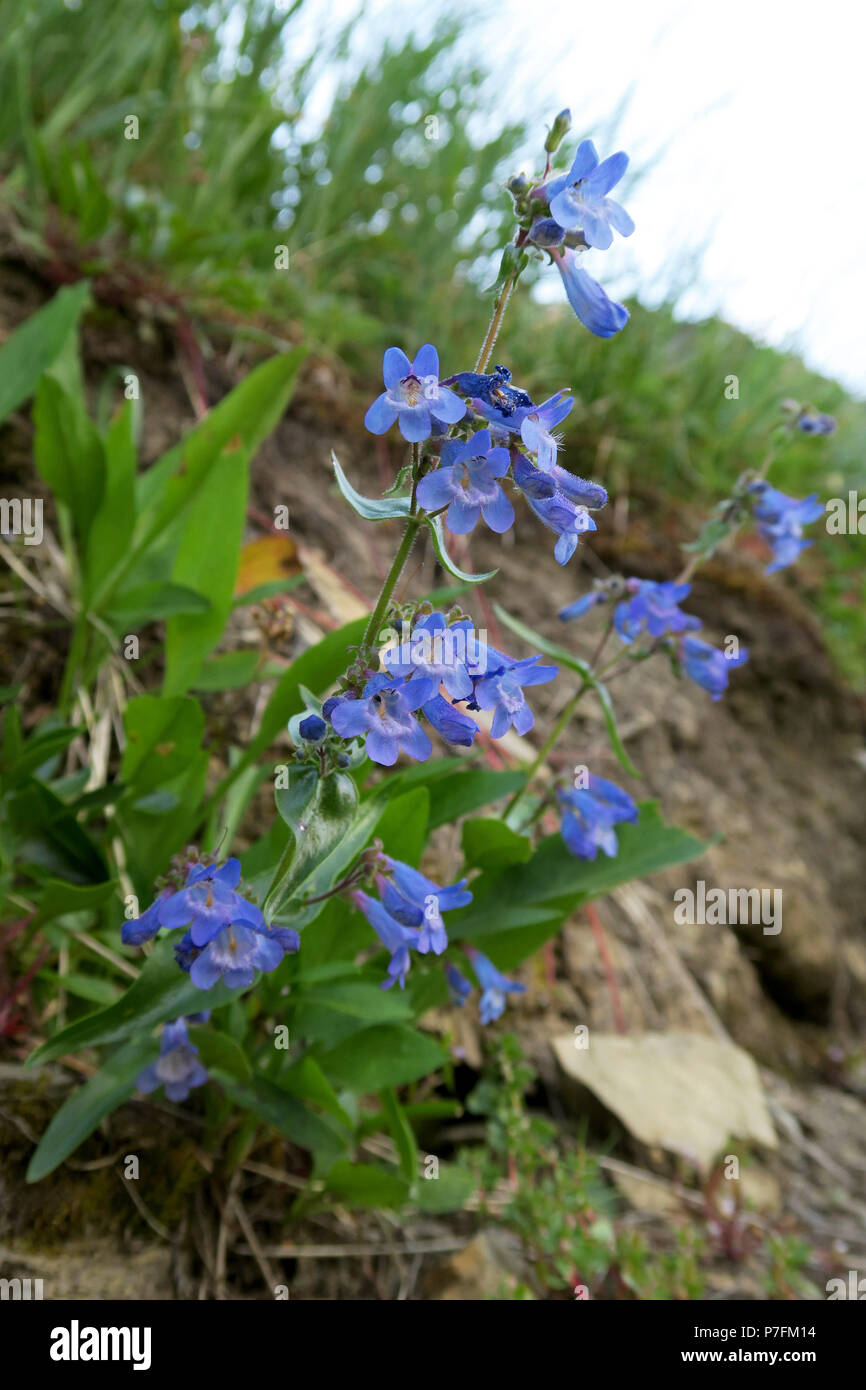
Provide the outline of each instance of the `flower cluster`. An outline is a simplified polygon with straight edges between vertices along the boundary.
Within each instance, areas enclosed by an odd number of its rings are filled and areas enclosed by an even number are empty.
[[[611,299],[599,283],[580,266],[578,258],[588,249],[606,250],[612,245],[615,232],[626,238],[634,232],[634,222],[624,208],[608,195],[624,176],[629,158],[622,150],[601,161],[592,140],[582,140],[567,172],[533,183],[517,178],[510,185],[521,230],[517,246],[531,245],[548,254],[558,268],[569,303],[580,321],[595,335],[607,339],[622,330],[630,316],[625,306]],[[570,113],[562,112],[554,128],[562,133],[570,127]]]
[[[481,990],[479,1005],[480,1022],[485,1025],[499,1018],[504,1013],[508,994],[525,994],[526,986],[509,979],[500,972],[487,957],[473,947],[465,947],[466,953],[470,960]],[[454,964],[448,963],[445,968],[451,1001],[458,1007],[463,1007],[473,991],[472,985]]]
[[[534,717],[522,688],[550,681],[557,675],[557,667],[540,665],[540,655],[517,660],[479,641],[470,619],[461,619],[449,625],[443,613],[433,611],[418,618],[408,633],[382,649],[379,672],[371,673],[360,691],[330,698],[323,706],[323,714],[338,734],[346,739],[363,738],[367,755],[381,765],[392,766],[401,751],[417,761],[425,761],[432,754],[432,741],[418,718],[420,714],[450,744],[471,746],[478,731],[478,723],[462,710],[492,712],[491,736],[499,739],[512,725],[520,735],[533,727]]]
[[[803,538],[803,526],[818,519],[824,512],[824,507],[815,494],[801,500],[790,497],[763,481],[757,481],[748,488],[753,498],[753,513],[759,534],[771,548],[773,557],[765,572],[770,574],[795,562],[801,551],[814,542]]]
[[[511,371],[499,364],[492,373],[460,372],[440,382],[437,375],[426,376],[421,391],[418,364],[438,370],[438,353],[429,343],[420,349],[412,364],[400,349],[390,347],[385,354],[383,370],[387,390],[368,410],[365,422],[374,433],[383,433],[396,419],[405,437],[419,443],[434,437],[430,453],[434,467],[417,480],[416,503],[430,514],[444,513],[447,526],[454,534],[469,534],[481,519],[496,534],[505,533],[515,522],[514,506],[502,484],[508,477],[541,521],[557,535],[554,556],[564,566],[573,555],[582,535],[597,528],[589,510],[604,507],[608,495],[602,486],[573,475],[557,463],[560,441],[555,431],[573,408],[574,400],[564,389],[537,406],[526,392],[510,385]],[[447,404],[450,425],[460,424],[460,430],[443,440],[433,421],[445,423],[443,399]],[[408,376],[394,379],[397,361]]]
[[[560,611],[560,620],[567,621],[581,617],[596,605],[620,598],[614,611],[613,625],[621,640],[629,646],[641,637],[648,637],[654,643],[665,641],[665,645],[687,676],[709,692],[714,700],[718,700],[726,689],[730,670],[743,665],[748,658],[748,650],[738,648],[729,652],[718,649],[692,635],[701,625],[698,619],[681,611],[679,605],[690,594],[690,584],[631,579],[600,584],[575,602]]]
[[[387,990],[397,981],[403,989],[410,966],[410,952],[442,954],[448,946],[448,940],[442,913],[471,903],[472,895],[465,887],[465,879],[449,886],[440,886],[407,864],[380,853],[376,884],[379,898],[374,898],[359,888],[349,895],[356,907],[363,913],[390,955],[387,977],[382,987]]]
[[[251,985],[256,970],[268,972],[276,968],[287,953],[297,951],[300,943],[298,934],[291,929],[268,927],[259,908],[237,891],[241,869],[239,861],[231,857],[222,867],[198,863],[189,864],[184,885],[178,890],[165,889],[140,917],[123,924],[122,939],[127,945],[140,945],[154,937],[160,928],[186,930],[174,949],[178,965],[190,974],[191,981],[198,989],[209,990],[222,978],[230,989]]]
[[[208,1011],[175,1020],[163,1025],[159,1059],[141,1071],[136,1079],[136,1088],[147,1095],[162,1086],[168,1101],[179,1102],[186,1100],[190,1090],[202,1085],[208,1080],[208,1072],[198,1058],[198,1048],[190,1042],[187,1029],[187,1021],[194,1023],[206,1022],[209,1016]]]
[[[608,857],[615,857],[618,851],[618,841],[614,826],[620,822],[635,823],[638,818],[638,809],[630,795],[614,784],[593,774],[586,774],[584,786],[558,789],[557,796],[562,816],[561,829],[564,842],[572,854],[581,859],[595,860],[599,847]]]

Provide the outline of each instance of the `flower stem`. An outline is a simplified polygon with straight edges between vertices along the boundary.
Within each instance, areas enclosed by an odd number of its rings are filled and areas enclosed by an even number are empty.
[[[475,365],[475,372],[480,373],[485,372],[498,336],[511,294],[516,282],[516,276],[513,271],[504,284],[495,305],[491,320]]]
[[[536,775],[546,760],[548,755],[570,722],[578,704],[586,690],[591,688],[591,683],[587,681],[582,684],[566,704],[554,726],[538,753],[529,770],[525,784],[513,794],[506,806],[503,819],[507,818],[527,792]]]
[[[412,515],[408,520],[404,535],[389,572],[384,582],[364,635],[364,645],[374,642],[381,626],[389,602],[409,555],[422,519],[418,516]]]

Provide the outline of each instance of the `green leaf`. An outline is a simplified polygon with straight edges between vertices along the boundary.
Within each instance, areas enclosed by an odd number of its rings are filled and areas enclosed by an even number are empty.
[[[259,665],[260,653],[254,649],[244,649],[219,654],[204,663],[193,683],[193,688],[197,691],[218,691],[232,689],[249,684],[255,676]]]
[[[242,990],[230,990],[220,983],[208,991],[198,990],[191,982],[188,974],[179,968],[174,957],[174,939],[167,937],[158,941],[144,965],[140,974],[120,1000],[110,1007],[71,1024],[38,1047],[28,1060],[28,1066],[41,1063],[95,1046],[116,1043],[147,1032],[157,1024],[208,1008],[213,1009],[238,997]]]
[[[332,461],[337,483],[341,493],[356,513],[367,520],[378,521],[397,519],[408,519],[410,512],[410,498],[405,496],[379,499],[368,499],[357,492],[348,481],[333,451]]]
[[[448,553],[445,541],[445,530],[442,516],[433,516],[425,515],[423,519],[429,525],[433,538],[434,548],[440,562],[447,571],[465,584],[478,584],[493,578],[498,571],[493,570],[476,574],[465,572],[453,561]]]
[[[401,1172],[410,1184],[414,1183],[419,1173],[419,1153],[413,1130],[393,1088],[384,1088],[379,1097],[390,1134],[396,1146],[399,1158]]]
[[[76,885],[63,880],[51,878],[46,881],[40,895],[34,925],[39,925],[67,915],[100,907],[117,892],[118,884],[113,880],[91,885]]]
[[[293,894],[301,895],[303,884],[345,838],[357,813],[359,797],[357,787],[352,778],[341,772],[335,772],[317,780],[312,798],[305,801],[307,778],[292,784],[285,794],[281,789],[276,792],[277,809],[290,828],[291,836],[262,909],[275,916]],[[298,798],[303,799],[303,811],[298,813]]]
[[[524,863],[532,856],[532,842],[525,836],[518,834],[501,820],[476,818],[464,821],[462,835],[462,847],[467,864],[484,868],[493,867],[504,867],[510,864]]]
[[[0,423],[34,394],[40,379],[62,350],[89,301],[89,286],[85,280],[73,286],[61,288],[51,301],[29,317],[10,334],[0,350]]]
[[[477,1181],[474,1174],[465,1169],[449,1164],[440,1164],[437,1178],[424,1179],[423,1175],[415,1190],[415,1201],[420,1210],[429,1214],[443,1214],[461,1210],[477,1189]]]
[[[417,867],[426,842],[430,804],[430,793],[426,787],[420,786],[395,796],[389,801],[376,829],[377,838],[382,839],[384,851],[391,857]]]
[[[383,1208],[396,1208],[405,1204],[409,1196],[409,1186],[405,1177],[372,1165],[351,1163],[343,1160],[333,1165],[327,1176],[326,1191],[335,1201],[352,1206],[365,1206]]]
[[[119,781],[135,788],[137,793],[161,789],[173,778],[185,771],[200,749],[204,730],[204,715],[197,701],[189,697],[142,695],[129,700],[124,713],[126,743],[119,773]]]
[[[171,696],[185,693],[198,675],[204,661],[221,637],[231,610],[246,511],[249,463],[247,451],[235,440],[226,445],[212,465],[208,482],[191,501],[171,577],[173,583],[193,587],[209,600],[209,610],[203,614],[180,614],[168,620],[166,631],[164,693]]]
[[[89,592],[93,590],[124,557],[131,543],[135,522],[135,481],[137,454],[135,440],[135,402],[126,401],[113,419],[103,440],[105,472],[105,486],[100,505],[94,516],[88,537],[86,569]]]
[[[298,1145],[314,1153],[336,1156],[347,1149],[347,1138],[332,1120],[319,1115],[281,1087],[258,1074],[249,1085],[243,1085],[227,1074],[215,1070],[214,1077],[234,1102],[247,1109]]]
[[[369,1028],[345,1040],[318,1058],[323,1070],[338,1088],[343,1087],[362,1094],[404,1084],[437,1071],[447,1061],[447,1055],[437,1043],[415,1029],[395,1024],[385,1024]]]
[[[211,607],[210,600],[198,591],[187,586],[161,581],[150,581],[132,587],[117,594],[106,612],[106,617],[116,629],[137,627],[150,622],[169,618],[178,614],[200,614],[208,612]]]
[[[190,1040],[198,1048],[200,1061],[210,1070],[218,1070],[243,1083],[251,1081],[253,1074],[249,1060],[239,1043],[226,1032],[222,1032],[208,1025],[195,1025],[188,1028]]]
[[[67,393],[54,377],[45,374],[39,383],[34,406],[34,458],[38,472],[57,497],[69,510],[75,530],[79,555],[84,559],[89,529],[102,501],[105,488],[105,462],[102,443],[81,402]]]
[[[157,1050],[155,1041],[148,1038],[138,1038],[108,1058],[98,1073],[73,1092],[50,1121],[28,1166],[26,1177],[28,1182],[36,1182],[52,1172],[94,1131],[104,1118],[128,1099],[134,1091],[136,1078],[142,1068],[155,1058]]]
[[[395,991],[382,991],[380,980],[375,983],[358,979],[343,979],[330,984],[304,989],[299,998],[294,1017],[294,1029],[299,1035],[330,1048],[369,1027],[388,1022],[408,1021],[412,1015],[411,1007],[402,994]]]
[[[39,971],[39,978],[44,978],[51,984],[55,984],[73,995],[103,1006],[109,1006],[117,1000],[122,992],[118,986],[100,976],[80,974],[76,972],[53,976],[50,971]]]
[[[335,1092],[318,1063],[312,1055],[306,1054],[296,1061],[280,1078],[281,1087],[299,1099],[312,1101],[348,1128],[352,1128],[352,1120],[340,1103]]]
[[[139,507],[143,517],[135,548],[139,554],[155,536],[159,536],[208,480],[214,465],[229,444],[237,435],[249,460],[281,418],[293,391],[298,371],[307,351],[299,347],[270,359],[257,367],[190,432],[183,441],[161,458],[138,482]]]
[[[439,779],[431,785],[430,830],[434,829],[443,824],[450,823],[474,810],[510,795],[525,785],[526,777],[524,772],[504,772],[471,767],[467,767],[446,777]]]

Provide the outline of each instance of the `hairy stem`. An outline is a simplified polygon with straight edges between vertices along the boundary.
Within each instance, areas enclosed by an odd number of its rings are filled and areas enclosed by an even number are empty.
[[[507,818],[512,811],[525,795],[538,772],[545,762],[548,755],[569,724],[578,704],[586,690],[591,688],[590,682],[584,682],[566,704],[554,726],[538,753],[529,770],[525,784],[513,794],[506,806],[503,818]]]

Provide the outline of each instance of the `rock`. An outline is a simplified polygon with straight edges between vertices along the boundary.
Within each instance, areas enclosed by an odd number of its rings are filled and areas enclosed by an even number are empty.
[[[776,1148],[776,1139],[756,1065],[748,1054],[731,1042],[696,1033],[663,1032],[624,1036],[591,1032],[587,1049],[576,1049],[573,1035],[553,1039],[553,1049],[564,1075],[594,1097],[642,1144],[683,1155],[706,1175],[720,1155],[727,1153],[734,1139]]]

